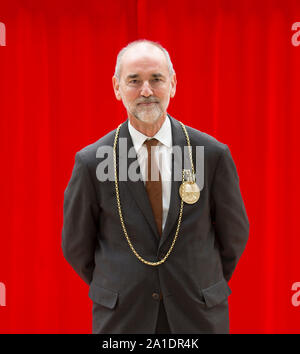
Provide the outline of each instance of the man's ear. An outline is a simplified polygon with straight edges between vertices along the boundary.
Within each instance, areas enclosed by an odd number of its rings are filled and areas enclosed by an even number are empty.
[[[117,77],[115,76],[113,76],[112,79],[113,88],[115,93],[115,97],[116,95],[117,100],[121,100],[121,95],[119,89],[119,81]]]
[[[176,73],[174,73],[172,78],[171,81],[171,88],[170,97],[173,98],[175,96],[177,83]]]

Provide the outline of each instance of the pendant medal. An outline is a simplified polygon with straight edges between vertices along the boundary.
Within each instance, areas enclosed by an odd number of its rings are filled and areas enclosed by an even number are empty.
[[[199,200],[200,196],[200,189],[196,183],[194,177],[191,172],[190,170],[184,170],[185,175],[187,178],[187,180],[183,182],[180,186],[179,191],[180,196],[183,201],[188,204],[193,204],[197,202]]]

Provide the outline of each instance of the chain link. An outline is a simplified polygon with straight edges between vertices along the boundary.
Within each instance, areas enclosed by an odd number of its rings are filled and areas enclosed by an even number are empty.
[[[194,165],[193,164],[192,154],[192,150],[189,137],[185,127],[183,123],[179,121],[179,123],[180,123],[183,130],[185,134],[188,146],[189,151],[189,155],[191,163],[192,173],[193,181],[195,177]]]

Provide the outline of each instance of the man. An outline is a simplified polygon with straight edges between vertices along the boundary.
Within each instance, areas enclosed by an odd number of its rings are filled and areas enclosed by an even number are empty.
[[[248,239],[249,225],[239,187],[239,179],[228,147],[206,134],[182,124],[167,114],[167,107],[176,90],[176,76],[168,52],[157,43],[143,40],[131,43],[119,53],[113,83],[116,98],[123,101],[129,118],[118,128],[77,153],[73,173],[65,192],[62,246],[65,257],[82,279],[90,285],[89,296],[93,302],[93,333],[229,333],[228,303],[227,298],[231,292],[227,283],[231,277]],[[178,155],[172,154],[172,147],[186,147],[188,138],[192,149],[190,176],[186,192],[178,192],[183,181],[174,178],[178,162]],[[192,173],[198,158],[195,154],[197,145],[204,147],[204,183],[199,183],[200,197]],[[139,179],[121,178],[119,167],[128,165],[128,175],[134,162]],[[103,178],[105,173],[100,171],[105,161],[114,178]],[[100,152],[106,147],[114,147],[114,158]],[[128,144],[120,149],[121,139]],[[150,173],[156,171],[156,180]],[[133,148],[136,154],[132,155]]]

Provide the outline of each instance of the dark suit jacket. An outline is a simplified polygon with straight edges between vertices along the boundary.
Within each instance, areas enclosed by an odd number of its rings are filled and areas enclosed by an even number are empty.
[[[98,147],[107,145],[113,146],[115,130],[109,133],[96,142],[77,152],[73,172],[64,196],[64,221],[62,235],[62,247],[65,258],[84,281],[90,285],[89,296],[93,302],[93,333],[154,333],[161,294],[163,299],[168,319],[172,333],[229,333],[228,304],[227,298],[231,291],[227,283],[231,277],[248,239],[249,225],[239,186],[239,178],[228,147],[207,134],[186,126],[192,146],[204,146],[204,184],[199,201],[193,205],[184,204],[183,216],[179,235],[174,248],[164,264],[156,267],[146,265],[137,259],[130,249],[122,230],[117,207],[114,181],[99,181],[96,176],[97,165],[104,160],[96,157]],[[141,256],[149,261],[156,261],[162,258],[168,250],[174,237],[178,219],[181,199],[178,192],[181,182],[172,180],[170,207],[162,237],[159,236],[143,180],[135,181],[119,181],[119,189],[123,215],[128,234],[134,247]],[[173,145],[187,146],[183,131],[178,121],[169,116],[171,121]],[[133,145],[126,120],[121,126],[119,138],[128,138],[128,151]],[[120,159],[127,159],[126,151],[120,151]],[[128,158],[128,165],[137,158]]]

